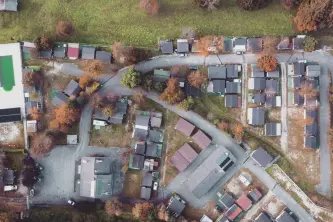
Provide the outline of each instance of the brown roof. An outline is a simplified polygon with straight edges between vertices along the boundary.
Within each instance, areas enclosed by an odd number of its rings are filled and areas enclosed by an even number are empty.
[[[203,149],[207,148],[209,144],[210,144],[212,140],[207,136],[200,130],[198,130],[198,132],[193,135],[192,138],[194,141],[194,142],[198,144],[201,149]]]
[[[189,162],[177,151],[171,158],[171,162],[181,173],[189,164]]]
[[[177,123],[175,127],[175,129],[181,132],[187,136],[191,136],[192,133],[195,127],[195,126],[182,118],[180,118]]]
[[[188,143],[185,143],[178,151],[190,164],[197,156],[198,155]]]
[[[246,211],[247,210],[252,206],[252,201],[247,197],[245,193],[235,202],[239,205],[237,206],[239,206],[244,210]]]

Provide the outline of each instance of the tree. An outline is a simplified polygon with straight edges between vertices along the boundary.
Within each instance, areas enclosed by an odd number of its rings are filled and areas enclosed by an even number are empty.
[[[263,39],[263,48],[267,48],[271,47],[276,48],[278,44],[280,39],[278,38],[280,37],[274,36],[264,36]]]
[[[133,67],[132,67],[126,72],[125,72],[121,78],[121,84],[131,89],[136,87],[140,85],[141,81],[141,77],[139,72],[135,71]]]
[[[99,94],[94,94],[90,99],[89,103],[92,107],[96,109],[96,108],[100,108],[104,106],[104,98]]]
[[[40,77],[38,72],[32,71],[28,71],[30,72],[25,72],[23,78],[23,85],[26,87],[35,87],[39,82]]]
[[[208,51],[209,47],[211,47],[212,43],[212,42],[214,38],[213,36],[205,36],[201,38],[200,38],[198,42],[195,45],[197,51],[199,51],[199,54],[202,56],[208,56],[210,52]]]
[[[164,221],[168,221],[169,217],[169,215],[166,207],[165,204],[162,203],[158,205],[157,208],[157,218],[160,220]]]
[[[79,80],[79,84],[80,88],[84,89],[91,84],[93,80],[89,74],[85,73],[85,74],[80,76]]]
[[[264,7],[268,4],[269,0],[237,0],[237,3],[239,7],[245,10],[256,10],[260,9]]]
[[[120,216],[123,212],[123,206],[121,202],[120,202],[118,198],[112,198],[111,200],[107,200],[105,204],[105,209],[106,213],[110,216],[117,215],[115,216]]]
[[[129,46],[127,47],[123,44],[120,42],[115,42],[112,47],[113,56],[115,59],[117,61],[122,64],[129,65],[137,63],[137,56],[139,56],[140,58],[138,59],[142,59],[141,57],[143,57],[147,55],[142,56],[141,52],[143,51],[137,50],[132,46]],[[138,54],[140,55],[137,55]]]
[[[244,130],[243,125],[238,123],[235,123],[231,125],[231,131],[234,136],[235,140],[239,142],[241,141],[243,136]]]
[[[300,89],[298,90],[298,94],[304,97],[305,96],[309,97],[310,98],[317,96],[318,93],[316,88],[315,90],[312,86],[312,84],[306,81],[304,82],[300,85]]]
[[[151,203],[145,202],[143,203],[136,203],[132,210],[133,215],[138,218],[142,221],[146,221],[148,217],[148,213],[152,210],[153,210],[153,204]]]
[[[216,51],[219,52],[223,52],[224,50],[224,43],[225,37],[223,36],[214,36],[213,41],[216,48]]]
[[[71,36],[74,32],[74,28],[71,22],[69,21],[59,21],[57,25],[56,26],[56,34],[59,36]]]
[[[277,58],[275,56],[267,55],[263,55],[262,57],[258,59],[258,67],[262,70],[266,70],[264,71],[270,72],[276,70],[278,63]]]
[[[48,50],[52,49],[53,45],[53,44],[52,40],[48,37],[44,35],[43,36],[37,37],[34,42],[35,42],[36,46],[38,49],[39,50]]]
[[[189,83],[194,87],[199,88],[204,84],[205,84],[207,80],[207,76],[206,73],[199,71],[201,70],[198,70],[191,72],[189,76],[187,78]]]
[[[110,117],[111,117],[114,112],[115,112],[115,108],[111,105],[106,105],[108,106],[103,107],[102,111],[105,116]]]
[[[52,133],[47,132],[45,133],[39,133],[32,137],[32,139],[30,147],[30,152],[33,157],[37,158],[42,157],[47,153],[51,151],[54,146],[56,141],[55,138]]]
[[[146,13],[154,16],[158,14],[160,6],[159,5],[159,1],[157,0],[140,0],[139,4],[140,8],[142,8]]]
[[[31,92],[30,94],[29,92],[29,97],[31,101],[36,101],[40,100],[40,95],[36,92]]]
[[[191,39],[195,38],[196,34],[194,29],[191,27],[184,27],[182,28],[181,29],[181,37],[185,39]]]
[[[190,96],[188,97],[182,101],[179,105],[179,107],[185,110],[186,111],[191,110],[193,107],[195,103],[193,97]]]
[[[31,118],[35,120],[40,120],[41,116],[41,113],[40,115],[39,111],[37,107],[33,107],[31,113]]]
[[[206,9],[209,11],[217,10],[220,4],[220,0],[196,0],[196,1],[201,8]]]
[[[104,73],[105,72],[105,68],[104,64],[100,61],[96,60],[92,61],[89,64],[84,70],[89,73],[93,75],[93,76],[97,76]]]
[[[78,120],[79,116],[79,110],[75,108],[70,108],[67,104],[63,104],[58,108],[53,110],[54,114],[54,118],[50,123],[50,127],[54,129],[58,129],[61,132],[67,133],[69,127]]]
[[[295,6],[295,1],[293,0],[280,0],[283,7],[289,10]]]
[[[140,107],[145,101],[145,97],[143,93],[141,91],[139,92],[134,94],[132,98],[135,103]]]
[[[220,121],[217,125],[218,128],[222,131],[227,132],[229,129],[229,124],[228,123],[224,121]]]
[[[170,104],[175,104],[180,102],[184,99],[184,95],[181,89],[180,90],[179,82],[178,80],[174,78],[170,78],[167,83],[167,87],[159,97],[160,100],[164,100],[168,102]]]
[[[304,39],[303,43],[304,49],[304,51],[309,52],[310,52],[314,51],[317,44],[317,40],[314,37],[308,36]]]
[[[166,83],[164,82],[156,82],[156,84],[155,82],[153,86],[154,88],[157,92],[161,93],[165,90],[166,86]]]
[[[151,75],[145,74],[143,77],[143,88],[147,91],[151,91],[153,88],[153,76]]]
[[[89,93],[92,94],[98,90],[100,86],[100,83],[96,81],[95,81],[91,84],[90,88]]]

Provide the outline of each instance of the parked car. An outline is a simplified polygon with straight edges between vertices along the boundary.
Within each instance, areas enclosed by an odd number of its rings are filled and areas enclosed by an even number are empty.
[[[157,190],[158,186],[158,182],[156,180],[153,185],[153,190]]]
[[[187,53],[184,53],[180,54],[180,57],[187,57],[189,55]]]
[[[18,186],[16,185],[5,185],[4,187],[4,191],[13,191],[17,190]]]
[[[44,168],[41,164],[37,163],[36,162],[36,167],[41,171],[43,171]]]
[[[66,202],[69,202],[67,203],[73,206],[77,203],[73,200],[71,199],[70,199]]]
[[[241,51],[238,51],[237,50],[236,55],[243,55],[245,53]]]
[[[199,68],[199,66],[189,66],[189,70],[198,70]]]

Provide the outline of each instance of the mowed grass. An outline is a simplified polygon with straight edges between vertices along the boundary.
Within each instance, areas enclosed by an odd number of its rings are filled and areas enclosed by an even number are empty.
[[[15,37],[15,41],[20,39],[31,40],[37,35],[43,34],[54,35],[57,22],[61,20],[68,20],[72,21],[76,29],[76,34],[68,40],[83,43],[106,44],[110,44],[116,41],[120,41],[138,46],[155,46],[157,38],[162,38],[179,37],[181,28],[188,26],[192,27],[200,34],[216,34],[230,36],[277,35],[289,35],[294,33],[292,26],[292,13],[286,10],[280,5],[279,0],[274,0],[266,8],[256,11],[251,12],[242,10],[236,6],[236,0],[222,0],[220,9],[214,12],[209,12],[202,10],[195,5],[193,0],[163,0],[161,10],[159,15],[155,17],[147,15],[138,8],[138,0],[50,0],[25,0],[20,2],[20,11],[17,13],[0,13],[0,25],[1,31],[0,42],[9,42],[11,37]]]

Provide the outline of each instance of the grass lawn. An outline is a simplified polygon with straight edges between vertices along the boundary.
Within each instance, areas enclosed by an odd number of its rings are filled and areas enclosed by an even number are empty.
[[[275,0],[267,7],[261,10],[251,12],[242,10],[236,6],[236,0],[222,1],[220,9],[214,12],[207,12],[198,8],[193,2],[193,0],[163,0],[160,15],[154,17],[144,14],[138,7],[138,0],[102,0],[98,1],[94,0],[25,0],[20,2],[20,11],[16,13],[0,13],[0,25],[1,31],[0,42],[6,42],[10,41],[10,37],[15,37],[15,41],[22,39],[31,40],[37,35],[44,33],[50,35],[55,34],[55,27],[59,20],[68,20],[72,21],[76,29],[76,34],[68,41],[74,41],[84,43],[109,44],[117,40],[130,44],[141,46],[155,46],[157,37],[163,38],[178,37],[182,27],[189,26],[195,28],[199,34],[217,34],[241,36],[264,35],[268,34],[275,35],[289,35],[294,33],[292,26],[292,13],[284,9],[281,5],[279,0]]]
[[[26,156],[27,155],[21,152],[8,152],[7,151],[6,156],[8,160],[8,163],[9,167],[18,171],[22,170],[23,168],[23,160]]]

